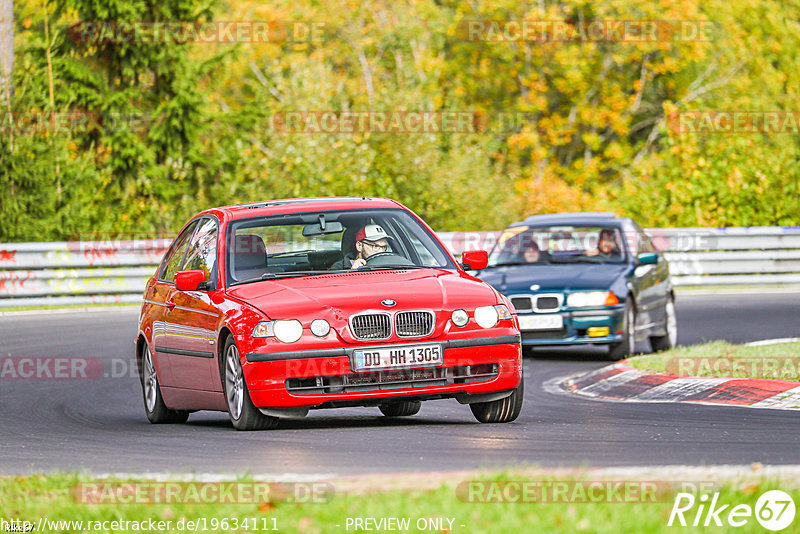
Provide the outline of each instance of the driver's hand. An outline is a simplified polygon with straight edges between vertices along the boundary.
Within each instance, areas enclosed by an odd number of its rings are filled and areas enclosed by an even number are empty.
[[[584,254],[587,256],[597,256],[599,253],[599,249],[589,249],[591,250],[586,250]]]
[[[352,269],[356,269],[358,268],[366,265],[366,261],[362,258],[358,258],[353,261],[351,268]]]

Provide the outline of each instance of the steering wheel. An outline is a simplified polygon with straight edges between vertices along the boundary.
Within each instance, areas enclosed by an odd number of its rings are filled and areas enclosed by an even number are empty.
[[[395,256],[397,255],[391,252],[385,251],[383,252],[379,252],[374,254],[370,256],[366,259],[366,263],[368,264],[375,261],[379,260],[381,257],[385,258],[391,256]]]
[[[380,252],[369,256],[366,260],[366,265],[375,266],[398,266],[398,267],[415,265],[411,261],[395,253],[386,251],[388,252]]]

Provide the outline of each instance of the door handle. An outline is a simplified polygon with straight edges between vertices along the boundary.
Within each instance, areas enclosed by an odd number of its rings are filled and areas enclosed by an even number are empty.
[[[165,306],[171,311],[176,305],[176,303],[170,298],[168,298],[164,303]]]

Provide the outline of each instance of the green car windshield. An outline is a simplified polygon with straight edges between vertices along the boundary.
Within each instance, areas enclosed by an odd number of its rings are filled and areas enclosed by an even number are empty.
[[[624,263],[626,259],[625,247],[620,229],[612,226],[570,226],[561,225],[543,227],[515,226],[507,229],[502,233],[489,257],[489,267],[532,264],[612,263]]]

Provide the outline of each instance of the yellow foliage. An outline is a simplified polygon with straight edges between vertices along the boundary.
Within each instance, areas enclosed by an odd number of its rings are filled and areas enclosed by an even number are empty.
[[[524,201],[525,214],[551,213],[558,212],[589,211],[598,209],[602,202],[599,198],[577,187],[571,186],[559,178],[549,177],[534,178],[519,185]]]

